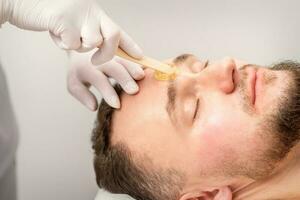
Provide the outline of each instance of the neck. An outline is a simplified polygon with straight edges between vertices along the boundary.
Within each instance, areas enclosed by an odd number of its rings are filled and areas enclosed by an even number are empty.
[[[285,200],[293,200],[300,199],[299,181],[300,179],[300,143],[298,143],[291,151],[285,159],[280,163],[278,165],[272,174],[264,179],[245,183],[233,188],[234,193],[233,198],[235,200],[251,200],[255,199],[266,200],[272,199]]]

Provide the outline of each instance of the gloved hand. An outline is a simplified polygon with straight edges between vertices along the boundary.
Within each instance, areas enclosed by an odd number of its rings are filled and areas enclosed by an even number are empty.
[[[97,64],[102,64],[112,59],[117,48],[119,46],[130,55],[136,58],[142,58],[142,51],[135,42],[110,19],[103,11],[98,3],[98,0],[0,0],[0,25],[7,21],[16,26],[23,29],[38,31],[49,31],[52,38],[60,48],[69,50],[88,51],[97,47],[101,48],[92,56],[92,63]]]
[[[69,55],[71,63],[70,64],[70,68],[68,73],[67,84],[69,92],[78,100],[92,111],[96,110],[98,106],[96,96],[89,91],[89,87],[93,86],[101,93],[104,100],[111,106],[116,108],[120,108],[120,102],[118,96],[110,82],[108,78],[112,78],[119,83],[124,90],[129,94],[135,94],[140,89],[134,80],[139,80],[143,78],[145,74],[142,68],[138,65],[118,57],[116,57],[111,61],[99,66],[96,66],[91,63],[90,58],[93,53],[93,51],[85,53],[78,53],[70,50]]]

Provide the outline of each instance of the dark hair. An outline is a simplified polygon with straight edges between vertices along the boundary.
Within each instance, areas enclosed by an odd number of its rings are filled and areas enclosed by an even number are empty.
[[[175,200],[179,199],[180,191],[183,185],[183,175],[174,169],[160,169],[151,163],[151,159],[144,155],[139,159],[135,158],[133,161],[133,154],[125,144],[119,143],[111,146],[110,141],[111,129],[113,122],[114,109],[109,106],[105,101],[101,101],[92,135],[92,146],[94,150],[94,168],[96,175],[96,180],[99,187],[107,190],[113,193],[122,193],[127,194],[138,200]],[[118,84],[114,87],[118,94],[121,94],[121,89]]]

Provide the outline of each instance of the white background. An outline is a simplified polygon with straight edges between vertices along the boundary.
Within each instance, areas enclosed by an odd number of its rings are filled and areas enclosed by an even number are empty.
[[[92,152],[90,146],[90,134],[93,124],[95,114],[88,111],[68,94],[65,86],[68,63],[66,54],[55,46],[46,33],[35,33],[21,30],[6,24],[0,31],[0,55],[3,66],[7,74],[13,103],[16,113],[20,128],[20,143],[18,151],[18,183],[20,200],[81,200],[93,199],[97,190],[92,165]],[[232,0],[158,0],[154,1],[132,0],[101,0],[102,6],[112,18],[138,42],[147,55],[160,59],[170,58],[182,53],[192,53],[202,58],[219,59],[225,56],[233,56],[258,64],[270,64],[285,59],[297,59],[300,54],[300,22],[299,1],[295,0],[254,0],[250,1]]]

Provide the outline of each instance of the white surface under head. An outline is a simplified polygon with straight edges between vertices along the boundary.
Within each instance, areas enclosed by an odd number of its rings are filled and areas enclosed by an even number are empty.
[[[127,195],[123,194],[113,194],[101,189],[98,192],[96,197],[95,200],[134,200],[133,198]]]

